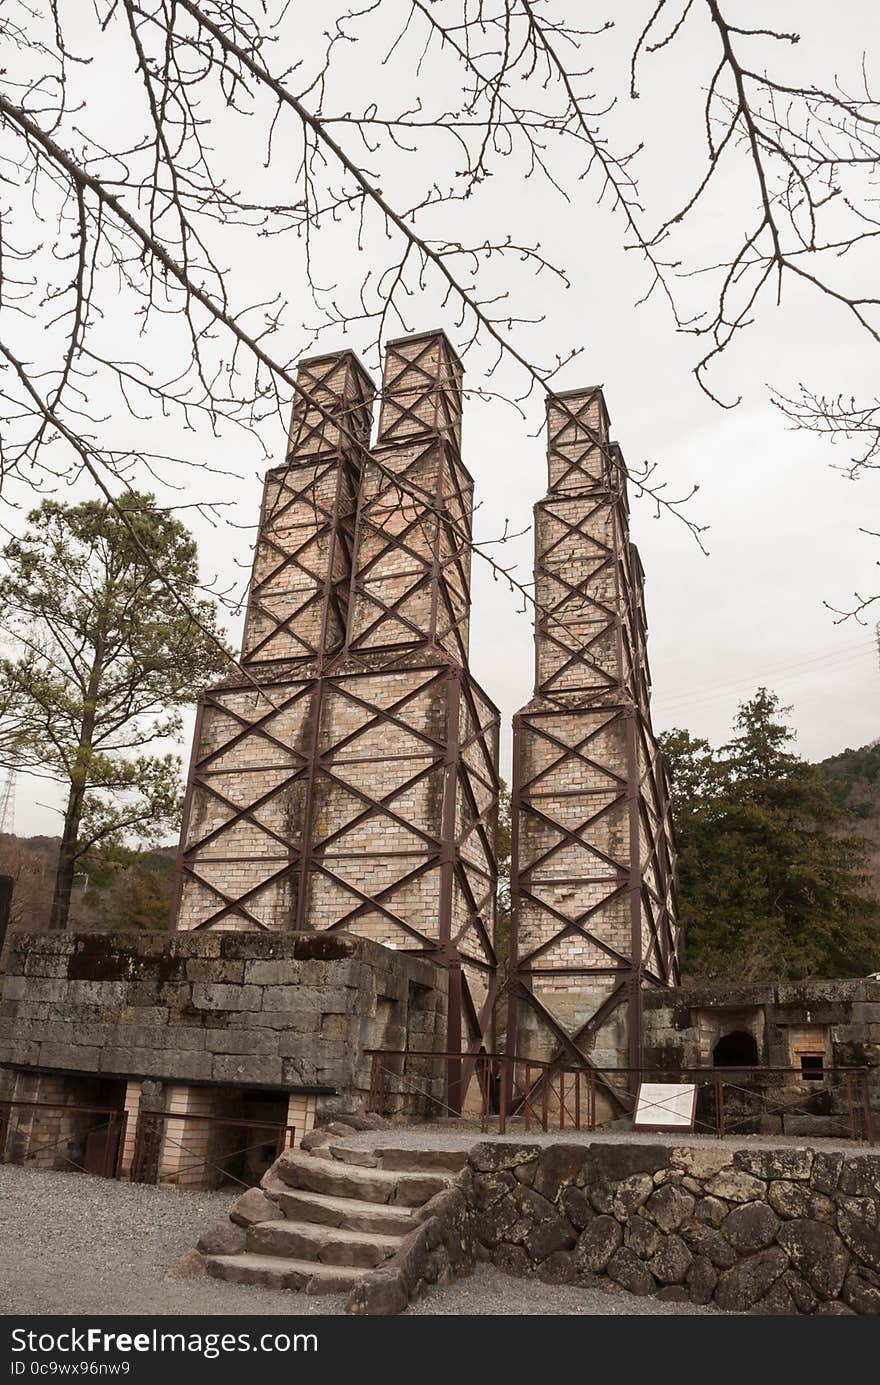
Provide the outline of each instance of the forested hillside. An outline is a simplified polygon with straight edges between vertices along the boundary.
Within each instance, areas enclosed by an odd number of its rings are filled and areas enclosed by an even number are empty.
[[[176,845],[141,852],[119,850],[110,857],[85,862],[85,869],[76,876],[71,899],[70,928],[105,931],[128,928],[161,929],[168,927]],[[40,930],[48,928],[61,838],[42,836],[27,838],[4,834],[0,838],[0,873],[13,877],[14,889],[10,923],[13,928]]]
[[[880,894],[880,739],[859,749],[848,749],[822,762],[821,767],[832,780],[835,799],[853,820],[855,828],[869,843],[869,860],[875,887]]]

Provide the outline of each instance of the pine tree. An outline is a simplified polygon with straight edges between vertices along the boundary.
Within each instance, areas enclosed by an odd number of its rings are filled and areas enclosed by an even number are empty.
[[[65,785],[66,797],[50,927],[66,927],[74,875],[87,853],[136,839],[155,843],[178,823],[180,804],[180,760],[160,747],[181,730],[181,710],[227,663],[213,602],[198,595],[197,548],[184,524],[156,506],[153,495],[127,492],[114,504],[97,500],[70,506],[47,499],[29,515],[26,532],[3,549],[6,571],[0,585],[0,625],[16,645],[15,656],[0,660],[0,704],[5,742],[13,744],[16,762]]]
[[[719,750],[679,729],[662,738],[672,777],[673,802],[679,846],[679,874],[685,942],[684,969],[692,977],[746,979],[857,976],[880,968],[880,904],[870,888],[865,863],[865,847],[822,770],[802,760],[792,751],[794,736],[786,720],[789,711],[774,694],[763,688],[739,707],[731,740]]]

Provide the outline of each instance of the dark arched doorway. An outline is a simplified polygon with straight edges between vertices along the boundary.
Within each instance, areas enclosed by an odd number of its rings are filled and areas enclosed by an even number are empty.
[[[713,1064],[717,1067],[750,1067],[758,1065],[759,1059],[757,1042],[752,1034],[746,1031],[733,1031],[719,1039],[713,1050]]]

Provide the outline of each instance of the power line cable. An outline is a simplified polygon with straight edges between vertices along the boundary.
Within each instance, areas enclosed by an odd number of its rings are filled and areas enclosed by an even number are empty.
[[[867,643],[860,643],[838,651],[830,651],[825,654],[730,679],[724,679],[696,686],[691,692],[652,697],[652,706],[657,710],[671,710],[716,695],[721,696],[730,691],[735,691],[749,685],[762,685],[778,677],[795,678],[829,671],[836,666],[841,667],[854,666],[864,658],[868,648]]]

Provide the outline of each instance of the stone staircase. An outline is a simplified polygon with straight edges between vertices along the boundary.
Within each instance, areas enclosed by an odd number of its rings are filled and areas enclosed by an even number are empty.
[[[451,1186],[468,1157],[461,1151],[402,1150],[390,1147],[358,1147],[339,1142],[318,1147],[314,1152],[288,1151],[281,1155],[262,1179],[260,1190],[252,1189],[238,1200],[230,1214],[233,1226],[205,1236],[199,1243],[209,1275],[234,1282],[303,1291],[309,1294],[350,1292],[369,1271],[380,1268],[403,1250],[408,1237],[420,1227],[430,1200]]]

